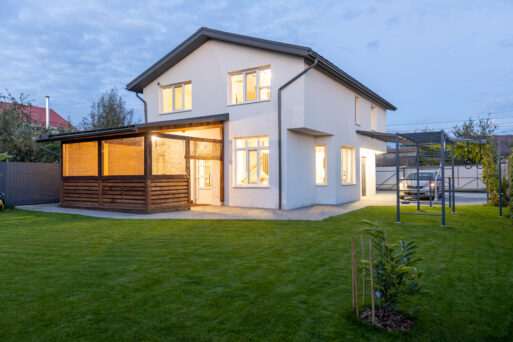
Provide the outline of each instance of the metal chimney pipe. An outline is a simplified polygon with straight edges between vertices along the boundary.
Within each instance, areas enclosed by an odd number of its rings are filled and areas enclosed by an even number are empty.
[[[49,101],[49,96],[46,96],[46,128],[49,128],[50,118]]]

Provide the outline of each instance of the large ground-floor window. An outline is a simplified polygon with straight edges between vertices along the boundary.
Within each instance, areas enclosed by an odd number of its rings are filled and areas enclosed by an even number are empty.
[[[269,184],[269,140],[268,136],[261,136],[257,137],[244,137],[234,139],[235,149],[235,181],[237,186],[254,185],[263,185],[265,186]]]

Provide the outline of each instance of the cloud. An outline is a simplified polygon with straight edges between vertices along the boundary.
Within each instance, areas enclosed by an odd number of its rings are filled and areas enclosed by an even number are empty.
[[[227,1],[184,1],[86,0],[78,2],[59,0],[37,1],[3,0],[0,15],[0,34],[2,38],[0,88],[30,94],[37,105],[44,105],[44,95],[50,95],[52,107],[64,116],[70,115],[75,123],[89,111],[90,103],[106,90],[116,87],[141,118],[142,114],[141,102],[131,93],[124,91],[126,84],[202,26],[312,47],[353,76],[398,106],[399,110],[388,117],[392,120],[420,121],[425,118],[454,116],[465,117],[467,113],[483,108],[493,108],[504,102],[513,81],[513,67],[510,62],[513,58],[513,38],[509,30],[513,4],[505,2],[483,3],[479,1],[426,1],[404,2],[371,0],[367,1],[334,1],[320,0],[313,4],[298,0],[264,0],[256,2]],[[481,25],[483,16],[487,18],[487,25]],[[483,89],[488,93],[484,96],[477,96]]]

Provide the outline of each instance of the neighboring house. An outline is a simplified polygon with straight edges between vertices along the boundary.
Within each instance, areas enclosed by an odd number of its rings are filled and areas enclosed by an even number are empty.
[[[27,113],[30,117],[33,123],[42,126],[46,126],[46,108],[42,107],[37,107],[31,106],[33,107],[29,107],[28,113]],[[68,128],[73,126],[67,121],[63,118],[56,112],[52,108],[49,111],[50,120],[49,121],[49,128]],[[0,102],[0,114],[5,107],[8,107],[12,104],[8,102]]]
[[[191,203],[250,207],[290,209],[317,204],[337,204],[352,201],[375,192],[375,155],[386,151],[386,143],[357,133],[358,130],[386,132],[386,110],[396,110],[394,106],[308,47],[287,44],[202,28],[195,33],[127,85],[127,90],[144,94],[146,123],[108,130],[50,136],[40,141],[63,140],[63,205],[146,212],[188,209]]]

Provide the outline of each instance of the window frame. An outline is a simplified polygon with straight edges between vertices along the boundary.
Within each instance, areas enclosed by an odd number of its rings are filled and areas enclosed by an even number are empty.
[[[371,105],[371,131],[377,131],[377,107],[373,105]]]
[[[260,99],[260,71],[267,70],[271,71],[271,65],[237,71],[231,72],[228,73],[228,101],[227,105],[230,106],[240,105],[244,104],[270,101],[272,98],[266,99]],[[243,101],[238,103],[232,103],[232,76],[242,75],[243,81],[243,86],[242,84],[243,92]],[[256,100],[246,100],[247,91],[246,86],[246,75],[251,73],[255,73],[256,77]],[[269,88],[269,96],[271,96],[271,84],[268,86],[264,86]],[[272,79],[272,73],[271,76]]]
[[[234,165],[233,174],[234,178],[233,183],[233,187],[238,188],[249,188],[253,187],[264,188],[268,188],[270,185],[270,165],[269,170],[268,180],[267,184],[260,183],[260,178],[261,166],[260,161],[261,155],[260,151],[263,150],[268,152],[269,156],[269,165],[270,163],[270,143],[268,135],[258,135],[260,136],[255,136],[237,137],[233,138],[234,154]],[[249,173],[250,169],[249,162],[249,151],[257,151],[257,183],[249,183]],[[238,151],[245,151],[246,164],[245,167],[246,183],[238,183],[237,177],[238,165]],[[253,147],[248,147],[248,140],[258,138],[257,146]],[[245,140],[245,147],[237,147],[236,140]],[[265,146],[260,146],[260,138],[267,138],[268,144]]]
[[[61,142],[61,152],[62,160],[60,170],[61,168],[61,175],[62,179],[96,179],[101,177],[101,172],[100,168],[101,160],[101,141],[96,139],[86,139],[88,140],[83,140],[67,142]],[[69,162],[65,152],[66,146],[76,144],[85,143],[87,142],[91,142],[96,144],[96,170],[95,175],[66,175],[65,168],[68,166]]]
[[[196,174],[197,180],[197,186],[199,190],[211,190],[212,188],[212,169],[213,165],[212,160],[197,159],[196,169],[197,175]],[[206,185],[207,183],[207,178],[208,180],[208,186],[200,186],[201,182],[200,179],[203,178]],[[204,175],[200,175],[199,169],[200,170],[201,169],[201,165],[199,164],[203,164],[203,169],[205,173]],[[208,163],[209,169],[208,175],[206,172],[207,166],[207,165]]]
[[[323,143],[319,144],[315,144],[314,151],[314,163],[315,169],[314,178],[315,186],[328,186],[328,176],[327,171],[328,167],[327,160],[327,144]],[[325,175],[325,182],[323,183],[317,183],[317,147],[323,147],[324,149],[324,164],[323,164]]]
[[[341,179],[341,185],[343,186],[347,186],[356,185],[356,161],[355,148],[351,146],[343,145],[341,145],[341,175],[340,173]],[[351,179],[348,183],[343,181],[344,161],[344,150],[350,150],[351,152]]]
[[[100,160],[101,164],[99,170],[100,168],[100,174],[102,178],[109,179],[117,179],[114,177],[132,178],[137,179],[139,177],[146,178],[146,139],[144,134],[136,134],[138,135],[122,136],[116,136],[110,137],[103,139],[99,139],[99,148],[101,152],[100,156]],[[143,170],[142,174],[134,174],[112,175],[105,175],[105,166],[106,162],[104,150],[104,143],[109,143],[107,142],[115,140],[132,139],[136,138],[142,138],[142,143],[143,165]]]
[[[355,96],[355,103],[354,101],[355,107],[355,113],[354,111],[355,117],[355,125],[360,126],[361,126],[361,121],[360,104],[360,97],[356,95]]]
[[[159,86],[159,115],[165,114],[185,112],[192,111],[192,81],[187,81],[183,82]],[[182,87],[182,109],[175,110],[175,92],[174,88]],[[164,90],[171,89],[171,105],[172,111],[164,111]],[[191,84],[191,109],[185,109],[185,85]]]

